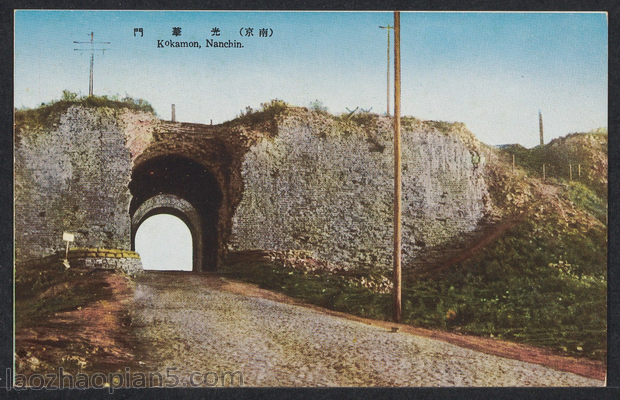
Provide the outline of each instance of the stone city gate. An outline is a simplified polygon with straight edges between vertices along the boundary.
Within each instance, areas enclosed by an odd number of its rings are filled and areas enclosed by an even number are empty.
[[[233,214],[241,199],[241,163],[247,148],[240,139],[235,126],[218,126],[160,121],[154,129],[152,140],[144,150],[135,156],[129,186],[132,198],[129,208],[131,219],[131,247],[135,250],[135,235],[141,223],[151,216],[164,213],[176,216],[185,222],[192,234],[193,256],[193,271],[215,270],[225,255],[227,241],[231,231]]]
[[[193,271],[215,270],[229,252],[260,249],[272,251],[305,250],[315,258],[341,265],[386,268],[391,264],[391,219],[393,199],[391,120],[377,115],[364,124],[299,108],[288,108],[279,116],[267,112],[253,113],[219,125],[208,125],[162,121],[151,113],[133,110],[72,105],[51,120],[15,123],[15,251],[17,263],[64,250],[63,231],[75,233],[75,247],[83,248],[133,250],[136,233],[141,223],[154,214],[169,213],[184,221],[193,235]],[[486,216],[495,215],[487,190],[484,162],[480,161],[481,145],[462,123],[445,124],[409,119],[403,126],[403,264],[413,269],[439,265],[461,251],[486,231]]]
[[[131,247],[135,250],[135,235],[141,223],[151,216],[164,213],[179,217],[188,227],[192,235],[193,259],[193,271],[214,269],[217,264],[218,242],[218,230],[226,228],[220,227],[218,212],[222,204],[222,191],[212,173],[202,165],[185,157],[173,156],[160,156],[143,163],[134,168],[129,186],[132,193],[132,200],[130,205],[131,225]]]
[[[75,247],[129,250],[135,250],[135,235],[141,223],[151,216],[164,213],[176,216],[186,223],[192,234],[193,246],[193,271],[214,270],[226,254],[226,244],[232,230],[232,218],[242,194],[241,167],[246,150],[269,129],[268,123],[253,130],[242,124],[205,125],[163,121],[146,112],[72,106],[60,115],[57,123],[38,127],[16,125],[15,139],[15,246],[17,263],[63,250],[62,231],[75,232]]]

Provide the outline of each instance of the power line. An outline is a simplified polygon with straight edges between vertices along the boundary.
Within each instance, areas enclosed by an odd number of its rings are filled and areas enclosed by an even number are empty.
[[[110,50],[105,48],[99,49],[95,49],[93,44],[110,44],[110,42],[94,42],[94,32],[90,32],[90,41],[87,42],[73,41],[73,43],[80,44],[86,44],[90,43],[91,58],[90,63],[90,68],[89,91],[89,96],[93,96],[93,76],[94,54],[95,51],[100,51],[105,52],[105,50]],[[87,49],[73,49],[76,51],[84,51]]]

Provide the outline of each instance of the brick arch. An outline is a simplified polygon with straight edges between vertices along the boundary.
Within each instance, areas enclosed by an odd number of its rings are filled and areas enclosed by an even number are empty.
[[[150,217],[155,215],[164,214],[168,214],[173,215],[179,218],[186,224],[190,231],[192,236],[192,271],[198,272],[203,270],[203,231],[200,213],[196,210],[194,206],[186,200],[174,194],[159,194],[148,199],[141,204],[134,212],[131,219],[131,248],[135,251],[135,237],[140,225]]]
[[[244,187],[241,171],[245,155],[251,146],[264,137],[272,137],[276,131],[275,119],[264,117],[252,122],[251,126],[244,122],[235,122],[218,125],[195,124],[160,121],[144,129],[139,129],[132,133],[132,140],[130,145],[132,166],[132,182],[128,183],[132,196],[130,207],[131,216],[140,204],[157,193],[170,193],[180,195],[194,205],[199,212],[203,212],[200,204],[177,190],[162,190],[140,194],[136,187],[140,185],[140,172],[164,159],[173,160],[183,159],[187,164],[199,165],[209,172],[209,187],[216,188],[220,195],[215,216],[208,215],[206,219],[217,218],[217,225],[213,229],[213,234],[218,236],[214,240],[210,240],[211,231],[204,234],[204,242],[217,242],[215,259],[203,262],[203,269],[213,269],[223,261],[227,252],[227,247],[232,231],[233,219],[237,206],[241,203]],[[204,252],[205,261],[210,256],[211,250]]]
[[[221,232],[227,221],[222,218],[222,209],[225,205],[226,198],[216,174],[204,163],[199,163],[194,159],[174,154],[167,154],[151,158],[134,166],[129,186],[132,196],[129,212],[132,220],[132,247],[134,243],[135,230],[146,214],[167,213],[180,217],[191,229],[194,239],[194,245],[201,249],[194,255],[201,260],[194,263],[193,270],[198,271],[215,270],[220,262],[225,243]]]

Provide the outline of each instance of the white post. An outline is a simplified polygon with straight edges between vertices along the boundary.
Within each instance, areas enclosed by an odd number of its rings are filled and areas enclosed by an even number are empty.
[[[70,266],[68,260],[68,255],[69,243],[74,241],[75,239],[75,235],[67,232],[63,232],[63,238],[66,242],[66,255],[64,260],[63,261],[64,267],[69,268]]]

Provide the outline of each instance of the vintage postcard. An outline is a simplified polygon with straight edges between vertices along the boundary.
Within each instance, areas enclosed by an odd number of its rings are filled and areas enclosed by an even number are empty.
[[[605,386],[607,349],[608,77],[607,13],[401,12],[253,12],[16,10],[15,15],[14,93],[15,363],[7,372],[7,389],[96,388],[109,391],[156,387],[338,387]]]

